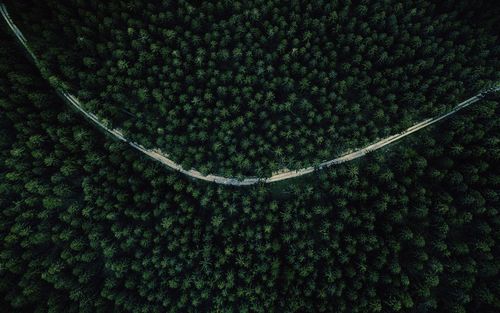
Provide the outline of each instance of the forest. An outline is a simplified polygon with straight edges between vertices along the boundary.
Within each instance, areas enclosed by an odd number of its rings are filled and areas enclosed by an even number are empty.
[[[33,48],[48,69],[69,85],[90,111],[124,132],[127,137],[147,147],[160,149],[187,170],[194,168],[205,174],[266,177],[281,169],[296,169],[314,165],[402,130],[421,120],[438,114],[475,94],[486,85],[498,79],[498,39],[490,32],[473,24],[478,17],[466,7],[449,12],[445,4],[438,6],[429,1],[312,1],[306,5],[300,1],[156,1],[152,3],[137,1],[49,1],[12,1],[11,10]]]
[[[341,164],[289,182],[237,188],[196,181],[168,169],[103,134],[61,100],[2,23],[0,30],[0,312],[154,312],[267,312],[420,312],[500,312],[500,110],[498,98],[485,100],[396,144],[350,163]],[[290,168],[309,164],[394,132],[445,109],[499,80],[500,66],[500,6],[490,1],[405,1],[291,1],[286,5],[279,1],[55,1],[6,1],[7,7],[48,69],[66,82],[90,110],[122,128],[125,134],[146,145],[161,147],[185,166],[231,174],[257,174],[281,168],[280,157]]]

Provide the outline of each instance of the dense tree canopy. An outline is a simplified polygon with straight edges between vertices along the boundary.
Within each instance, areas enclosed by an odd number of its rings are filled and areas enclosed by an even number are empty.
[[[150,148],[159,148],[184,167],[225,176],[246,175],[267,176],[279,169],[309,166],[404,129],[426,117],[430,117],[466,99],[498,77],[499,48],[498,39],[487,25],[477,25],[478,18],[489,21],[486,16],[475,17],[474,12],[492,8],[478,3],[475,10],[452,1],[437,6],[430,1],[387,0],[383,1],[261,1],[57,1],[17,1],[10,6],[27,37],[48,68],[70,84],[89,110],[124,130],[128,137]]]
[[[200,183],[166,169],[123,144],[110,140],[65,106],[8,35],[0,31],[0,312],[364,312],[500,312],[500,250],[500,107],[497,100],[485,101],[457,114],[444,123],[425,130],[394,147],[376,152],[359,161],[345,164],[287,183],[237,188]],[[471,53],[462,65],[457,59],[428,77],[443,77],[447,91],[436,95],[411,88],[394,94],[393,104],[411,117],[440,110],[440,99],[462,96],[498,74],[498,61],[483,61],[489,56],[498,56],[499,47],[487,33],[499,21],[493,7],[480,13],[457,1],[445,1],[432,10],[451,26],[467,30],[456,38],[465,48],[484,52]],[[45,50],[44,58],[51,67],[74,64],[78,71],[59,69],[59,73],[90,94],[87,105],[118,122],[118,109],[133,110],[135,88],[128,87],[124,101],[107,102],[93,98],[112,99],[119,93],[109,92],[107,78],[91,88],[87,71],[78,63],[81,56],[62,48],[76,24],[87,29],[119,29],[122,14],[140,25],[142,20],[123,13],[110,17],[95,13],[94,23],[75,18],[65,29],[64,40],[57,41],[50,29],[61,24],[31,25],[35,29],[48,29],[36,45],[54,41],[62,46]],[[124,1],[98,5],[91,1],[72,1],[83,9],[71,11],[68,5],[48,1],[54,16],[63,19],[80,14],[91,20],[93,12],[124,8],[133,12],[150,12],[147,5],[126,6]],[[425,1],[405,1],[402,7],[390,1],[374,1],[389,12],[405,12],[411,16],[421,14],[421,8],[409,13],[411,6],[426,8]],[[153,123],[154,101],[131,112]],[[366,14],[362,1],[353,1],[351,6],[343,5],[350,17]],[[427,99],[414,105],[404,101],[404,94],[421,92]],[[187,25],[193,22],[186,2],[178,3]],[[94,56],[87,64],[102,62],[116,62],[111,56]],[[456,80],[462,73],[451,69],[458,64],[471,74],[464,81]],[[280,121],[270,109],[262,109],[270,123]],[[356,99],[344,101],[346,111],[355,109]],[[387,127],[401,127],[399,119],[388,118]],[[321,117],[329,110],[310,102]],[[307,131],[317,135],[321,128],[303,124]],[[218,136],[221,130],[213,125],[207,137]],[[259,139],[239,134],[254,147]],[[219,5],[213,4],[213,18],[219,20]],[[332,111],[338,122],[350,115]],[[173,142],[183,134],[164,132]],[[152,138],[145,127],[140,134],[144,140]],[[133,79],[122,73],[108,79]],[[440,36],[453,38],[445,27]],[[361,122],[370,120],[360,109]],[[252,112],[242,101],[244,115]],[[298,117],[305,118],[304,112],[292,110]],[[385,117],[389,106],[379,106]],[[386,12],[378,21],[390,20]],[[433,19],[419,27],[433,26]],[[483,44],[469,46],[469,39]],[[86,43],[91,51],[95,38]],[[261,0],[261,7],[274,2]],[[132,123],[129,130],[142,130]],[[484,21],[473,18],[484,13]],[[366,11],[376,5],[365,3]],[[300,143],[291,142],[298,152]],[[198,154],[211,150],[207,145]],[[412,76],[398,82],[411,82]],[[168,7],[175,2],[161,1]],[[190,146],[186,139],[181,146]],[[377,98],[376,92],[367,96]]]

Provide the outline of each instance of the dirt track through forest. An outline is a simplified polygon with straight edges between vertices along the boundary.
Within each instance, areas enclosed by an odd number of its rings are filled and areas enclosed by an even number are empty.
[[[224,177],[210,174],[205,175],[193,169],[187,170],[167,157],[169,156],[157,149],[148,149],[137,143],[131,141],[124,137],[122,133],[119,129],[114,129],[107,126],[94,114],[85,110],[77,98],[67,91],[58,86],[53,86],[61,97],[70,105],[98,127],[105,131],[114,138],[124,142],[142,153],[174,170],[193,178],[224,185],[245,186],[261,183],[270,183],[302,176],[328,167],[334,165],[354,160],[364,156],[371,152],[382,148],[390,144],[398,141],[411,134],[438,122],[475,103],[482,99],[481,93],[470,98],[462,102],[446,113],[433,118],[430,118],[414,125],[402,132],[380,140],[370,145],[328,161],[323,162],[315,166],[294,170],[285,170],[266,178],[260,178],[250,177],[241,179]],[[5,5],[0,2],[0,12],[3,18],[17,39],[21,44],[29,55],[40,71],[42,69],[39,61],[28,45],[27,40],[19,29],[14,23],[9,14]],[[500,91],[500,86],[490,90],[490,92],[496,92]]]

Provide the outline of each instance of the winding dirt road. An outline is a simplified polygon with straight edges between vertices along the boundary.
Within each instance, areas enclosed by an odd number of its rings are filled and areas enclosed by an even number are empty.
[[[241,179],[224,177],[215,175],[205,175],[193,169],[187,170],[167,157],[169,156],[157,149],[148,149],[137,143],[129,140],[123,136],[122,132],[118,129],[114,129],[107,126],[94,114],[85,110],[79,100],[73,95],[59,86],[53,85],[58,94],[69,104],[86,118],[113,137],[128,144],[128,145],[172,169],[193,178],[224,185],[241,186],[246,186],[261,183],[270,183],[302,176],[328,167],[333,165],[355,160],[371,152],[382,148],[390,144],[398,141],[411,134],[438,122],[479,101],[487,94],[494,93],[500,91],[500,86],[495,87],[470,98],[457,105],[451,111],[436,117],[427,119],[421,122],[416,124],[402,132],[383,139],[363,148],[328,161],[321,163],[316,166],[312,166],[296,170],[287,170],[266,178],[262,178],[250,177]],[[42,70],[40,62],[30,48],[26,39],[20,30],[14,23],[7,10],[6,6],[0,2],[0,12],[3,18],[17,39],[29,55],[39,70]]]

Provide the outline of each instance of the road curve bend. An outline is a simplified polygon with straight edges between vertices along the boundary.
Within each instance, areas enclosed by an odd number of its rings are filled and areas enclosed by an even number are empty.
[[[101,121],[98,116],[90,112],[86,111],[81,103],[76,97],[66,90],[49,81],[59,95],[71,106],[97,127],[103,130],[114,138],[124,142],[135,149],[168,167],[185,175],[196,179],[219,184],[237,186],[246,186],[261,183],[271,183],[285,180],[301,176],[338,164],[351,161],[362,157],[371,152],[382,148],[390,144],[398,141],[411,134],[438,122],[475,103],[483,99],[485,95],[495,93],[500,91],[500,86],[482,92],[460,103],[448,112],[433,118],[427,119],[412,126],[400,133],[389,136],[365,147],[328,161],[323,162],[317,165],[295,170],[289,170],[283,171],[266,178],[248,177],[240,179],[209,174],[205,175],[194,169],[186,170],[180,165],[169,159],[167,155],[158,149],[149,149],[124,137],[120,129],[111,128]],[[18,41],[23,47],[39,70],[42,71],[43,69],[38,59],[29,46],[27,40],[11,18],[5,5],[0,2],[0,12],[4,20]]]

